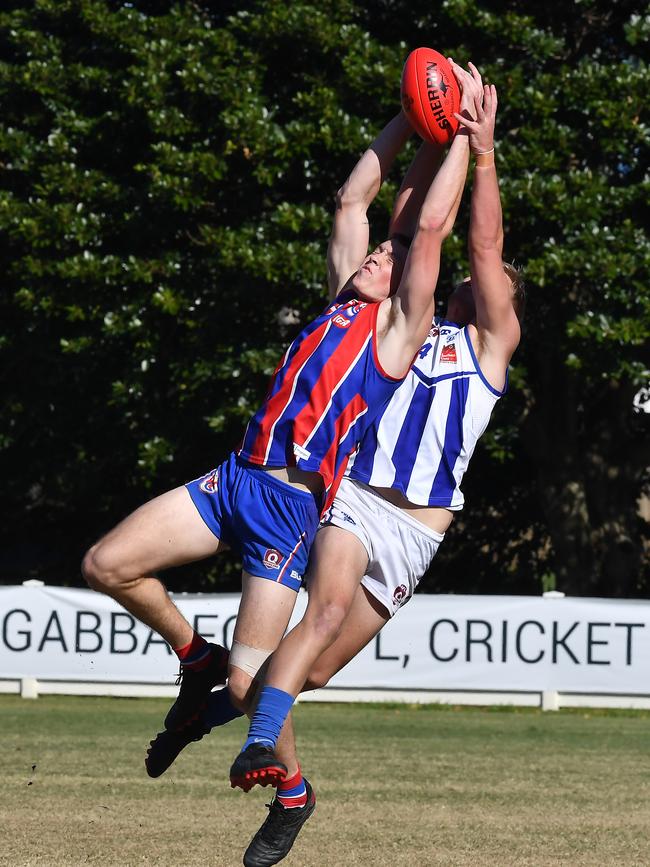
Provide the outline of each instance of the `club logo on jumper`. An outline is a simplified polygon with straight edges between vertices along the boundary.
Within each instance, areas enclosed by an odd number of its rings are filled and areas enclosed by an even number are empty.
[[[204,477],[199,484],[199,488],[204,492],[210,494],[216,493],[218,485],[218,469],[215,469]]]
[[[336,326],[340,328],[344,329],[349,327],[351,323],[351,319],[349,319],[344,315],[340,313],[331,318],[332,323]]]
[[[457,363],[457,358],[455,344],[454,342],[450,343],[450,344],[443,346],[440,357],[440,361],[443,363]]]
[[[269,569],[279,569],[284,557],[277,549],[267,549],[264,555],[263,562],[264,566]]]
[[[395,590],[393,595],[393,599],[396,604],[400,604],[405,598],[407,594],[407,589],[405,585],[401,583]]]
[[[445,115],[445,110],[442,105],[440,100],[440,96],[445,97],[448,89],[448,85],[444,80],[443,76],[436,62],[432,61],[427,63],[426,77],[427,95],[431,111],[440,129],[450,129],[450,124]]]
[[[347,316],[350,318],[360,312],[367,306],[367,302],[357,302],[347,309],[346,312]]]

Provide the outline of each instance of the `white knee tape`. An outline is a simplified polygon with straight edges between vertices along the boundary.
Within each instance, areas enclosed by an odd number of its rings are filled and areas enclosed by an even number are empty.
[[[234,640],[230,651],[229,664],[241,669],[254,678],[261,667],[273,651],[254,648],[243,644]]]

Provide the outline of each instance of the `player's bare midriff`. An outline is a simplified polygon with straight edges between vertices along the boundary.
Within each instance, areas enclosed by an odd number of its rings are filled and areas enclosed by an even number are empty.
[[[268,473],[274,477],[298,489],[307,491],[315,495],[323,494],[324,486],[323,478],[319,473],[303,471],[295,467],[269,467],[265,466],[251,465]]]
[[[418,505],[410,502],[398,489],[372,486],[374,490],[391,503],[400,508],[431,529],[439,533],[444,534],[453,520],[453,512],[445,508]]]

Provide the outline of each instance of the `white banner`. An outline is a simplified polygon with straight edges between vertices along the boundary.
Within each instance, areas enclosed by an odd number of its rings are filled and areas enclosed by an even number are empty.
[[[339,687],[437,690],[556,691],[604,694],[650,694],[650,601],[633,600],[483,596],[416,595],[369,646],[330,683]],[[31,677],[43,680],[171,684],[177,671],[177,662],[165,642],[107,597],[89,590],[46,587],[15,586],[0,588],[0,679]],[[205,638],[230,646],[239,600],[238,594],[178,594],[174,600],[188,620]],[[306,595],[301,591],[292,623],[305,611]]]

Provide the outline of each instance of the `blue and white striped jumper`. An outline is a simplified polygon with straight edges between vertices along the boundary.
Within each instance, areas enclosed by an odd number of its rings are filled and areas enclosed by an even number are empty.
[[[494,406],[506,389],[498,391],[489,384],[480,369],[467,329],[436,317],[428,336],[405,379],[367,432],[346,475],[350,478],[373,486],[398,489],[411,503],[461,510],[465,499],[459,486],[477,442],[487,426]]]

